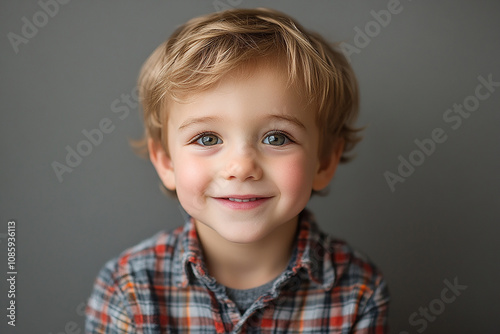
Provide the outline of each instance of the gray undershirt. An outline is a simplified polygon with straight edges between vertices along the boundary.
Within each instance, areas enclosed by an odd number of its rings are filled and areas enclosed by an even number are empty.
[[[226,293],[229,298],[235,303],[241,314],[244,314],[247,309],[261,296],[270,290],[275,282],[281,275],[281,274],[269,282],[263,285],[254,288],[242,290],[237,289],[233,289],[226,287]],[[290,268],[291,264],[295,263],[297,255],[297,248],[295,245],[291,258],[289,262],[288,268]]]
[[[234,302],[241,313],[242,314],[252,305],[254,301],[272,288],[273,284],[277,278],[276,278],[263,285],[254,288],[241,290],[237,289],[226,288],[226,292],[229,298]]]

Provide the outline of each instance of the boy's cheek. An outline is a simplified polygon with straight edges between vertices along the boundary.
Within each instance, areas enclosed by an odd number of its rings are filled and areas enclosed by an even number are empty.
[[[210,184],[211,177],[210,176],[210,172],[207,164],[200,161],[186,160],[181,163],[180,165],[184,166],[176,171],[176,178],[177,192],[179,200],[183,206],[189,207],[195,209],[202,209],[204,202],[203,196],[207,190],[207,188]]]
[[[303,197],[308,199],[312,188],[312,185],[314,166],[305,156],[299,156],[292,159],[288,159],[283,165],[285,168],[282,167],[276,170],[275,174],[275,178],[281,189],[282,196],[285,196],[297,199]]]

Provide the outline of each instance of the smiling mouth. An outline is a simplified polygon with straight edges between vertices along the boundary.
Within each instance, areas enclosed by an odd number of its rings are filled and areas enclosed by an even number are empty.
[[[227,208],[234,210],[248,210],[255,209],[268,202],[268,200],[272,198],[272,196],[268,197],[269,196],[259,197],[253,194],[249,195],[233,195],[229,197],[216,197],[215,200]]]
[[[253,194],[248,194],[250,195],[231,195],[227,196],[215,197],[216,199],[225,200],[233,202],[243,203],[246,202],[253,202],[255,201],[268,199],[272,197],[273,196],[261,196]]]
[[[246,199],[230,198],[226,198],[230,201],[237,202],[250,202],[255,201],[261,198],[250,198]]]

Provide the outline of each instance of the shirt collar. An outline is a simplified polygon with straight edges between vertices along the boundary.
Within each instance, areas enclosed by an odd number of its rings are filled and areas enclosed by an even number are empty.
[[[307,274],[308,279],[314,284],[323,289],[328,290],[332,288],[335,278],[335,270],[332,259],[334,258],[333,249],[329,245],[327,236],[321,232],[316,223],[314,216],[308,209],[304,209],[299,215],[299,224],[297,233],[295,238],[294,249],[291,259],[287,268],[278,279],[284,281],[288,278],[299,274],[301,271]],[[176,286],[181,287],[186,287],[198,278],[205,280],[210,284],[215,284],[215,280],[209,275],[204,261],[202,252],[193,219],[181,208],[185,220],[185,224],[176,247],[176,254],[173,267],[174,278]]]

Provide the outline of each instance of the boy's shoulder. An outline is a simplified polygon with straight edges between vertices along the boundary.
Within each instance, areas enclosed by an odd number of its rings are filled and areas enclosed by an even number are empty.
[[[344,240],[336,237],[326,232],[318,225],[314,216],[311,212],[306,212],[306,216],[304,219],[310,223],[310,231],[307,243],[308,247],[309,259],[313,265],[319,268],[316,272],[326,287],[326,282],[330,287],[343,287],[363,284],[369,289],[375,289],[384,283],[382,273],[366,254],[354,248]]]
[[[350,285],[354,282],[364,282],[366,286],[375,288],[379,286],[383,280],[382,273],[372,260],[364,253],[356,249],[351,247],[348,243],[343,240],[332,238],[331,244],[333,248],[333,254],[334,254],[332,262],[336,269],[336,282],[340,285]]]
[[[123,251],[117,256],[107,261],[99,273],[99,277],[109,283],[113,282],[119,285],[119,281],[128,281],[127,277],[135,276],[135,280],[139,277],[146,279],[149,277],[157,277],[160,272],[165,279],[170,277],[169,272],[175,269],[178,265],[175,260],[179,257],[179,252],[183,247],[184,231],[185,233],[184,225],[170,230],[163,230],[158,232],[152,236]]]

